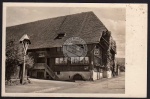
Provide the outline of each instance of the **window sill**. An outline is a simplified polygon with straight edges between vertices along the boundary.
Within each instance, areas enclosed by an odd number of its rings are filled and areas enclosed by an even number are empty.
[[[68,64],[55,64],[55,66],[66,66]]]
[[[79,66],[86,66],[90,64],[71,64],[71,66],[76,66],[74,65]]]

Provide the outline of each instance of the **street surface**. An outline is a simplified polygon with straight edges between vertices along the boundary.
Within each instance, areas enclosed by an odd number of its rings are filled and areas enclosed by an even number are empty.
[[[22,85],[10,86],[6,86],[6,93],[125,93],[125,73],[123,72],[118,76],[113,78],[107,79],[109,78],[104,78],[99,80],[93,81],[77,81],[73,82],[61,81],[45,80],[35,79],[31,79],[32,84]]]

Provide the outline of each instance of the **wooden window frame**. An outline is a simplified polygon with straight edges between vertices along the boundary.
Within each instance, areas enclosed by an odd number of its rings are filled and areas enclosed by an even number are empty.
[[[77,57],[79,58],[79,62],[78,63],[74,63],[72,62],[72,58],[74,58],[74,62],[75,61],[75,57],[72,57],[71,58],[71,65],[84,65],[82,66],[87,65],[89,65],[90,61],[89,62],[89,57],[82,57],[84,59],[82,64],[81,61],[80,59],[81,57]],[[86,58],[88,58],[88,62],[86,64],[85,59]]]
[[[66,57],[60,57],[59,58],[55,58],[55,65],[66,65],[68,62]],[[60,59],[62,59],[63,58],[63,61],[65,62],[61,63],[60,64]],[[58,63],[56,63],[56,59],[58,59]]]

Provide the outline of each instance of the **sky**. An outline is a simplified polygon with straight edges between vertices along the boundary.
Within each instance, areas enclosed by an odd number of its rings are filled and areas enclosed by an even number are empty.
[[[12,26],[21,24],[35,21],[50,18],[57,17],[67,15],[84,12],[91,11],[93,11],[95,14],[106,27],[110,32],[111,30],[112,36],[116,42],[117,46],[117,52],[116,57],[121,58],[125,58],[125,32],[126,24],[125,26],[126,18],[126,10],[123,8],[107,8],[84,8],[62,7],[7,7],[6,12],[6,26]]]

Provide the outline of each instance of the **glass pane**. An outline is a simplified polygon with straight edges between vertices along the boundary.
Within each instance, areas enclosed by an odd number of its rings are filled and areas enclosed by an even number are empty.
[[[63,58],[60,58],[60,64],[63,64]]]
[[[65,56],[64,61],[65,65],[67,62],[67,58]]]
[[[59,58],[55,58],[55,64],[59,64]]]
[[[80,63],[83,64],[84,64],[84,57],[80,57]]]
[[[63,58],[62,64],[66,64],[67,62],[66,58]]]
[[[74,62],[74,57],[71,57],[71,64],[75,63]]]
[[[85,64],[88,64],[89,62],[89,57],[85,57]]]
[[[75,63],[80,63],[80,58],[79,57],[75,57]]]

